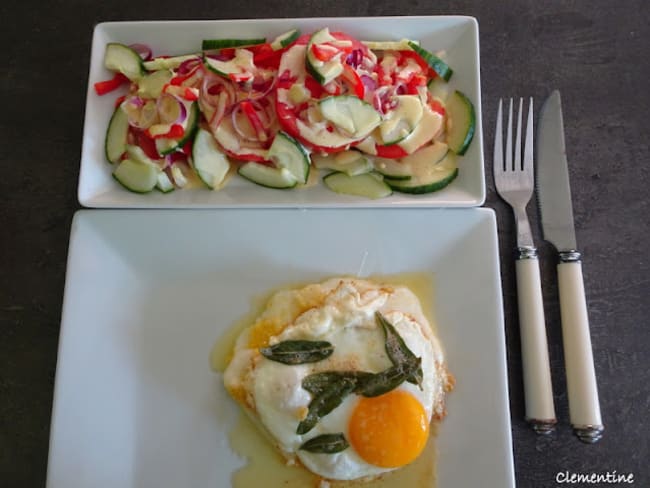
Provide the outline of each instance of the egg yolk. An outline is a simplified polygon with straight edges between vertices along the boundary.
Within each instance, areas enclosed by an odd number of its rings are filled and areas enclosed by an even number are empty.
[[[429,422],[425,411],[421,403],[411,393],[401,390],[394,390],[377,397],[367,398],[363,397],[359,400],[352,413],[349,423],[349,438],[351,445],[363,460],[375,466],[387,468],[394,468],[403,466],[415,460],[425,447],[429,432]]]

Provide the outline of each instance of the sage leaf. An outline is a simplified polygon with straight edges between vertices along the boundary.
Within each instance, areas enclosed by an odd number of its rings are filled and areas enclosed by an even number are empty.
[[[324,434],[310,439],[301,445],[299,449],[315,453],[325,453],[330,454],[340,452],[348,448],[349,444],[345,437],[342,433],[337,433],[335,434]]]
[[[333,353],[334,349],[332,344],[326,341],[288,340],[272,346],[260,349],[261,354],[270,360],[290,365],[294,365],[317,362],[327,358]]]
[[[302,382],[302,387],[314,395],[318,395],[328,387],[344,378],[348,378],[355,381],[355,388],[353,391],[356,393],[362,381],[366,380],[373,375],[373,373],[358,371],[327,371],[325,372],[315,373],[305,377]]]
[[[305,418],[299,424],[297,428],[297,434],[302,435],[307,433],[317,424],[319,420],[341,404],[344,398],[353,391],[356,385],[356,381],[349,378],[343,377],[332,383],[312,399],[308,406],[308,412]]]
[[[410,358],[398,365],[392,367],[359,381],[357,387],[357,392],[361,395],[367,397],[375,397],[389,392],[396,388],[415,373],[421,366],[421,358]]]
[[[382,328],[385,334],[385,346],[387,354],[395,366],[399,365],[410,359],[415,359],[416,357],[412,351],[408,348],[399,334],[394,327],[380,312],[376,312],[376,320]],[[423,371],[420,365],[417,369],[410,374],[406,381],[419,386],[422,390]]]

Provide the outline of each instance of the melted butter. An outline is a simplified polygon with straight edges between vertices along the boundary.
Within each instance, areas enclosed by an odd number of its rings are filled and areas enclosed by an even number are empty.
[[[371,281],[388,284],[394,286],[404,286],[410,289],[416,295],[420,302],[425,317],[430,324],[433,331],[437,331],[434,315],[435,305],[434,301],[435,293],[435,289],[433,277],[432,273],[413,272],[388,275],[372,275],[366,279]]]
[[[246,460],[246,464],[232,475],[232,488],[248,488],[262,485],[268,488],[319,488],[322,479],[300,466],[287,466],[282,457],[244,412],[240,412],[238,421],[229,433],[230,445],[234,452]],[[429,439],[422,453],[414,462],[370,482],[348,481],[329,481],[330,488],[431,488],[436,486],[436,464],[437,452],[436,448],[437,424],[433,423],[431,427]],[[255,322],[257,318],[264,310],[271,296],[279,291],[306,286],[310,283],[298,283],[279,287],[253,299],[250,312],[239,320],[219,338],[211,352],[210,361],[212,368],[216,371],[223,372],[232,357],[232,352],[237,338],[241,332]],[[419,299],[425,316],[435,332],[434,309],[434,289],[433,275],[426,273],[402,273],[389,275],[373,275],[367,278],[359,278],[394,286],[407,286]]]

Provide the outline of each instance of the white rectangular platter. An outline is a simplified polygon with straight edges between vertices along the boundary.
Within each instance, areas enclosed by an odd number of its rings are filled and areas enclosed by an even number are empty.
[[[47,484],[48,488],[219,487],[229,486],[232,473],[245,462],[232,453],[227,437],[238,408],[225,392],[218,375],[209,368],[210,347],[230,327],[249,312],[252,299],[283,285],[316,281],[339,275],[369,276],[419,272],[430,275],[434,282],[435,321],[457,386],[448,399],[448,415],[439,429],[437,471],[439,488],[481,486],[508,488],[514,485],[503,318],[495,215],[488,209],[443,210],[439,209],[270,209],[261,211],[224,209],[215,211],[95,210],[77,212],[72,225],[59,348]]]
[[[482,205],[485,199],[485,184],[481,114],[480,73],[478,25],[474,18],[459,16],[423,16],[413,17],[266,19],[203,21],[102,22],[95,27],[92,46],[78,193],[80,204],[87,207],[142,208],[291,207],[392,207],[399,206],[472,207]],[[113,93],[100,97],[94,92],[93,83],[112,77],[112,73],[105,69],[103,62],[105,47],[108,42],[149,44],[156,55],[182,54],[200,50],[201,39],[266,37],[270,39],[295,27],[306,33],[323,27],[343,31],[362,40],[399,40],[405,38],[418,40],[424,48],[434,52],[444,51],[446,60],[454,72],[449,84],[467,95],[474,105],[476,114],[476,128],[473,141],[468,151],[459,161],[459,177],[448,187],[438,192],[422,195],[410,195],[395,193],[387,198],[376,200],[337,194],[327,189],[321,182],[315,186],[282,191],[263,188],[236,176],[219,192],[202,188],[178,190],[166,195],[155,191],[145,195],[133,194],[122,188],[111,176],[111,167],[104,156],[104,138],[116,97]]]

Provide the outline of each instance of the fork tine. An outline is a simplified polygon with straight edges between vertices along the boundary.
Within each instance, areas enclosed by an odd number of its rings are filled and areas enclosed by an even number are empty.
[[[496,128],[495,131],[494,156],[493,161],[495,173],[498,171],[503,171],[504,169],[503,163],[502,130],[502,99],[499,99]]]
[[[514,170],[519,171],[523,169],[521,163],[522,147],[521,140],[522,130],[522,126],[523,98],[519,98],[519,106],[517,120],[516,135],[514,151]]]
[[[533,105],[533,99],[534,98],[530,97],[528,114],[527,123],[524,156],[523,169],[528,173],[533,174]]]
[[[508,117],[507,136],[506,143],[505,166],[506,171],[510,170],[511,172],[513,169],[513,162],[512,155],[513,157],[512,148],[512,132],[513,104],[513,100],[511,97],[510,100]]]

